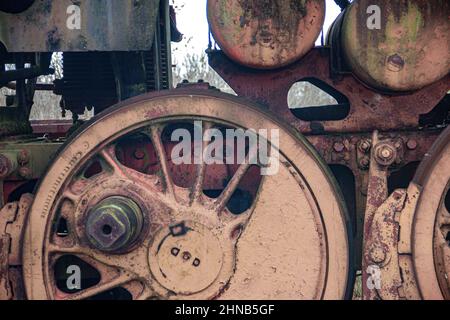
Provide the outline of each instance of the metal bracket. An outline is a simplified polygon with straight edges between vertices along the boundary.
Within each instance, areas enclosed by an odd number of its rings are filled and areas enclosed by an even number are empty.
[[[387,179],[389,166],[395,163],[403,151],[396,141],[379,141],[378,132],[374,131],[372,139],[373,147],[371,153],[367,201],[364,224],[364,239],[362,280],[363,284],[363,300],[380,300],[420,299],[411,259],[411,229],[415,207],[420,193],[419,188],[412,183],[407,190],[403,189],[396,190],[388,197]],[[375,268],[378,273],[378,285],[371,286],[367,285],[373,280],[374,275],[372,272]]]
[[[18,202],[9,203],[0,210],[0,300],[9,300],[14,298],[14,294],[19,284],[15,281],[11,281],[10,272],[10,267],[14,267],[21,266],[21,246],[24,229],[24,225],[28,212],[28,211],[33,199],[32,195],[28,194],[24,194]]]

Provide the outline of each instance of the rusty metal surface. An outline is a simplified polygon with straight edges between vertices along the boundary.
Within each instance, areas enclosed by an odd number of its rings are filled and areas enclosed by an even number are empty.
[[[179,90],[171,94],[156,94],[133,99],[98,116],[93,124],[78,132],[65,147],[42,180],[30,212],[30,218],[24,242],[24,277],[28,298],[80,299],[88,297],[117,286],[127,286],[138,299],[157,297],[174,299],[199,298],[339,299],[346,294],[349,258],[346,220],[343,205],[328,171],[306,140],[242,100],[223,94],[191,90]],[[204,165],[197,165],[195,177],[191,186],[179,187],[161,136],[166,122],[175,117],[182,122],[200,118],[215,125],[228,125],[232,127],[280,129],[281,162],[279,174],[262,177],[253,206],[239,215],[231,215],[226,204],[249,168],[245,165],[237,166],[217,199],[208,198],[201,192],[203,183],[209,180],[214,185],[220,181],[209,178],[211,171]],[[121,254],[108,254],[89,245],[85,233],[85,223],[88,210],[110,195],[129,197],[139,205],[144,215],[144,227],[137,240]],[[62,293],[55,286],[51,264],[63,254],[76,254],[99,270],[103,278],[99,284],[73,294]],[[144,173],[128,167],[130,163],[118,159],[116,138],[139,128],[151,140],[158,163],[158,171]],[[57,211],[68,221],[69,235],[60,238],[49,227],[55,220]],[[87,178],[83,170],[88,161],[95,158],[103,164],[101,172]],[[146,152],[134,152],[135,162],[146,158]],[[281,192],[282,197],[273,196]]]
[[[354,194],[355,198],[349,202],[349,206],[354,205],[354,212],[351,214],[355,228],[354,235],[355,237],[356,267],[361,269],[361,263],[363,246],[362,242],[363,234],[364,216],[366,205],[368,190],[369,168],[371,164],[370,152],[373,146],[371,133],[347,133],[336,135],[311,135],[307,136],[308,141],[312,144],[327,164],[343,166],[351,170],[354,178],[355,187],[348,191]],[[436,140],[442,132],[441,130],[429,130],[431,131],[409,132],[398,131],[388,132],[383,132],[378,134],[381,140],[390,140],[400,151],[394,164],[388,168],[388,175],[395,173],[408,164],[420,162],[428,152],[430,147]]]
[[[406,197],[406,190],[397,190],[380,206],[376,210],[371,219],[370,225],[367,225],[364,246],[365,246],[363,256],[364,256],[363,275],[366,269],[375,265],[380,268],[381,286],[378,288],[368,288],[368,286],[364,286],[364,297],[366,300],[377,298],[384,300],[398,300],[404,298],[404,294],[400,289],[402,285],[402,277],[400,271],[397,249],[399,234],[399,226],[396,220],[396,214],[402,210]],[[367,281],[367,277],[363,277],[363,281]]]
[[[329,48],[312,49],[301,61],[288,67],[270,71],[253,71],[236,65],[219,51],[209,53],[209,63],[232,88],[238,95],[260,103],[273,113],[291,124],[302,133],[307,134],[362,132],[383,131],[417,129],[419,125],[419,115],[429,113],[446,94],[449,88],[450,75],[422,90],[406,95],[390,95],[374,91],[364,86],[351,75],[344,75],[340,78],[334,79],[330,77]],[[350,110],[348,115],[345,119],[337,121],[304,121],[294,116],[288,107],[287,98],[291,86],[298,81],[307,78],[316,78],[331,86],[347,97],[350,105]],[[396,116],[386,117],[394,111]]]
[[[375,148],[371,148],[370,160],[370,166],[368,180],[367,198],[364,219],[364,226],[363,241],[364,247],[370,238],[372,224],[378,209],[379,209],[388,197],[387,181],[388,173],[388,165],[381,164],[376,161],[376,155]],[[365,285],[371,276],[368,272],[368,269],[371,264],[367,257],[367,253],[363,252],[362,268],[363,298],[369,300],[375,298],[375,292]],[[378,131],[375,131],[372,136],[371,140],[373,145],[378,145],[379,143]]]
[[[32,195],[26,194],[22,196],[19,202],[8,203],[0,212],[0,300],[18,299],[21,295],[18,288],[20,285],[20,281],[14,268],[21,265],[22,240],[25,229],[24,226],[32,199]]]
[[[138,1],[132,0],[120,1],[98,0],[81,0],[76,2],[69,0],[37,0],[24,12],[17,14],[9,14],[0,12],[0,40],[5,46],[9,52],[45,52],[68,51],[116,51],[139,50],[150,50],[152,46],[159,5],[160,0],[142,0]],[[79,6],[81,15],[81,29],[72,29],[67,28],[67,22],[74,13],[67,14],[68,7],[75,3]]]
[[[434,248],[434,255],[436,271],[438,279],[443,295],[446,300],[450,300],[450,281],[449,277],[450,271],[450,219],[449,215],[450,213],[447,202],[447,208],[445,202],[446,196],[449,192],[450,188],[450,182],[446,188],[445,188],[437,214],[436,221],[434,238],[433,242]]]
[[[26,137],[20,137],[15,141],[12,139],[4,141],[0,141],[0,168],[6,167],[7,161],[3,162],[1,159],[6,158],[10,164],[9,166],[8,174],[0,177],[0,181],[18,181],[36,179],[42,176],[46,167],[52,158],[56,151],[61,145],[63,141],[53,140],[49,140],[45,138],[37,138],[33,136]]]
[[[31,120],[30,123],[34,134],[38,135],[43,134],[47,134],[51,136],[64,136],[69,130],[73,125],[73,120]]]
[[[0,233],[1,231],[0,238],[0,300],[8,300],[12,299],[12,291],[8,273],[9,265],[9,247],[11,240],[10,236],[6,232],[6,227],[9,221],[13,220],[17,209],[17,204],[9,204],[3,208],[0,212]]]
[[[266,69],[282,67],[299,59],[312,48],[322,28],[325,15],[325,0],[309,0],[305,1],[295,0],[290,1],[278,0],[271,1],[263,0],[208,0],[208,19],[212,34],[219,45],[231,59],[243,65],[259,69]]]
[[[446,76],[450,70],[450,25],[449,21],[450,9],[450,3],[446,0],[414,0],[410,1],[368,0],[359,0],[353,2],[346,12],[343,20],[341,38],[344,58],[352,71],[359,78],[367,84],[373,87],[385,90],[408,91],[422,88]],[[366,11],[369,7],[374,5],[378,6],[380,13],[380,29],[369,29],[367,25],[369,16]]]
[[[395,164],[403,151],[396,140],[390,139],[382,139],[376,130],[371,140],[374,145],[372,149],[368,181],[367,200],[364,218],[362,273],[363,291],[363,299],[370,300],[385,300],[418,299],[417,286],[414,272],[411,268],[411,252],[407,250],[410,241],[411,219],[411,212],[414,208],[418,194],[412,186],[408,190],[400,189],[396,190],[388,197],[388,180],[389,168]],[[372,286],[368,285],[372,281]]]
[[[450,181],[448,166],[450,159],[450,130],[446,129],[440,136],[426,155],[413,180],[407,189],[397,190],[386,200],[386,164],[378,161],[371,168],[371,172],[367,205],[364,230],[363,284],[370,278],[367,268],[375,265],[380,269],[381,286],[375,289],[364,286],[364,299],[407,299],[411,300],[424,299],[449,299],[450,285],[448,280],[450,255],[448,236],[450,228],[448,196]],[[373,150],[372,159],[376,160],[376,152]]]
[[[368,224],[365,226],[364,259],[364,266],[363,273],[367,274],[362,278],[367,282],[363,282],[364,294],[364,299],[369,300],[419,300],[421,297],[418,286],[412,258],[411,241],[411,231],[414,213],[420,193],[419,188],[413,183],[406,189],[399,189],[395,191],[376,209],[371,218],[366,220]],[[370,287],[367,285],[369,269],[376,267],[378,271],[379,281],[378,287]]]

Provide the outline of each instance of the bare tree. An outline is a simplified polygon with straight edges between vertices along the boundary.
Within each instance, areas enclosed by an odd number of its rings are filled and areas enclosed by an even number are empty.
[[[198,80],[202,80],[217,88],[226,93],[235,94],[232,88],[209,66],[207,57],[205,53],[199,54],[191,54],[189,53],[184,56],[184,60],[175,66],[173,77],[174,86],[176,87],[176,85],[184,80],[188,80],[190,82],[197,82]]]
[[[296,108],[309,107],[316,106],[333,105],[337,104],[337,100],[324,91],[312,84],[306,81],[299,81],[292,86],[288,94],[288,106],[293,109]]]

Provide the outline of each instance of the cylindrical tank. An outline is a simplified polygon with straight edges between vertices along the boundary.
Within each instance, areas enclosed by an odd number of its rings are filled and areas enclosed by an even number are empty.
[[[273,69],[287,65],[299,59],[312,48],[322,28],[325,14],[325,0],[208,0],[208,18],[212,34],[220,47],[228,57],[240,64],[257,69]]]
[[[406,1],[378,0],[355,0],[347,10],[343,19],[341,31],[341,44],[345,60],[352,71],[358,78],[370,86],[383,90],[394,91],[408,91],[421,88],[438,80],[450,72],[450,0],[410,0]]]

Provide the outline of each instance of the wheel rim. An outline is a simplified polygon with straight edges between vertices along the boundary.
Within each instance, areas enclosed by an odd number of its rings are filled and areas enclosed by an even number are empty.
[[[449,230],[450,214],[445,204],[450,184],[450,172],[447,167],[450,162],[450,128],[447,128],[438,139],[419,168],[413,181],[422,188],[415,213],[412,232],[413,258],[416,275],[420,292],[424,299],[450,299],[448,273],[450,269],[450,253],[448,239],[446,239]]]
[[[349,252],[344,208],[330,175],[307,142],[261,112],[239,99],[220,94],[210,94],[192,91],[185,92],[166,93],[133,99],[98,116],[68,143],[41,182],[31,209],[23,254],[27,296],[32,299],[70,299],[87,298],[112,288],[123,287],[136,299],[160,298],[181,299],[198,299],[217,298],[342,299],[345,294],[349,270]],[[192,188],[181,188],[173,183],[164,144],[161,139],[162,123],[201,119],[206,126],[210,124],[230,127],[280,130],[280,169],[278,175],[262,177],[253,205],[240,215],[232,215],[226,207],[231,195],[250,166],[244,164],[239,166],[217,200],[210,199],[201,192],[208,170],[204,165],[196,166],[197,178]],[[113,254],[105,254],[83,242],[85,237],[84,223],[88,208],[111,196],[130,197],[144,213],[143,232],[126,247]],[[74,254],[101,271],[101,279],[98,284],[73,294],[65,294],[56,289],[51,268],[60,254]],[[120,163],[113,142],[123,136],[144,127],[154,146],[160,166],[157,174],[143,174]],[[88,179],[73,179],[94,156],[101,159],[102,172]],[[67,218],[69,227],[75,226],[73,235],[59,239],[55,236],[54,222],[57,212]],[[180,243],[173,239],[168,244],[160,242],[170,234],[174,239],[173,228],[191,229]],[[172,260],[184,257],[195,267],[184,269],[183,285],[176,286],[180,281],[180,260]],[[158,269],[170,274],[171,279],[163,279]],[[158,257],[158,248],[165,248],[162,257]],[[194,248],[187,255],[183,251],[185,247]],[[175,248],[180,250],[179,255],[169,251]],[[201,255],[205,252],[213,252],[206,258]],[[273,197],[274,193],[284,194],[284,197]],[[198,281],[200,273],[204,280]]]

